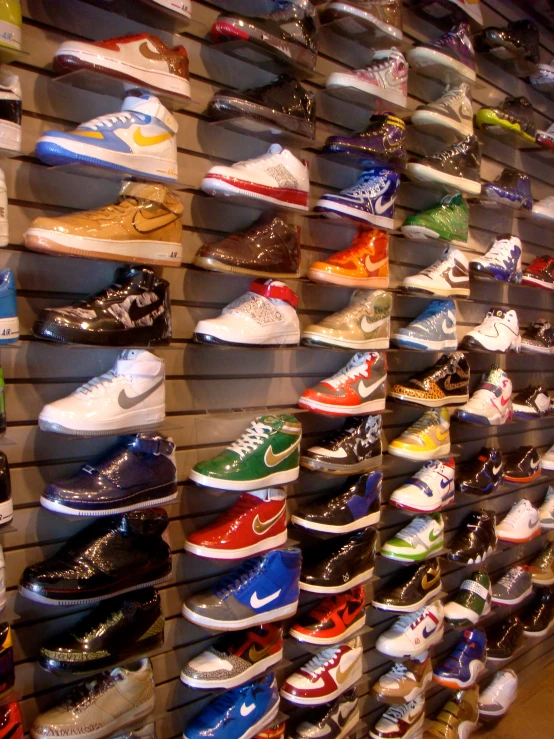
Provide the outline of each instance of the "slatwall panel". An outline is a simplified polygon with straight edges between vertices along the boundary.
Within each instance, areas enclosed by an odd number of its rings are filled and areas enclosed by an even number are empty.
[[[32,340],[31,324],[41,307],[62,304],[108,285],[116,264],[35,255],[22,247],[22,235],[34,217],[96,207],[111,201],[117,193],[116,184],[48,169],[33,157],[34,143],[45,130],[67,128],[98,115],[120,109],[118,99],[64,86],[54,80],[50,61],[59,44],[69,38],[99,39],[155,30],[81,0],[23,0],[25,57],[15,65],[23,88],[23,155],[3,162],[9,196],[10,246],[0,251],[0,265],[15,270],[22,341],[17,349],[2,348],[1,360],[6,378],[8,429],[3,445],[11,464],[16,511],[14,521],[0,535],[6,558],[8,602],[3,616],[14,625],[18,689],[27,729],[36,712],[60,698],[62,684],[36,664],[37,649],[46,638],[70,626],[82,613],[81,609],[40,606],[17,595],[17,586],[23,567],[55,552],[62,542],[87,524],[64,519],[41,508],[38,501],[45,483],[76,471],[82,462],[111,446],[112,439],[72,440],[38,431],[36,418],[44,403],[66,395],[84,381],[112,367],[117,349],[71,348]],[[199,244],[251,224],[258,212],[211,199],[199,191],[200,179],[213,164],[254,157],[267,149],[267,143],[211,125],[203,112],[214,91],[222,86],[251,87],[267,83],[272,76],[256,67],[225,56],[211,45],[206,33],[220,10],[215,5],[193,0],[194,21],[180,38],[156,30],[166,42],[183,42],[189,52],[193,104],[177,113],[180,180],[191,186],[182,192],[184,265],[160,271],[171,282],[174,337],[171,346],[156,351],[167,363],[168,417],[164,428],[176,440],[180,499],[168,508],[174,564],[172,579],[160,589],[167,624],[165,645],[152,656],[157,688],[156,720],[160,739],[178,736],[185,722],[207,701],[206,694],[186,689],[177,678],[184,662],[210,644],[213,637],[180,617],[182,597],[207,586],[228,567],[225,563],[199,560],[183,552],[184,537],[230,505],[236,496],[200,490],[186,481],[194,462],[212,456],[236,437],[261,409],[293,409],[302,390],[338,369],[350,355],[309,348],[247,350],[197,346],[190,341],[197,320],[218,315],[221,308],[248,288],[249,278],[200,271],[189,264]],[[371,52],[344,39],[324,35],[315,78],[305,85],[318,94],[317,142],[302,154],[310,161],[312,206],[320,195],[352,184],[358,177],[355,170],[319,157],[316,152],[329,135],[364,126],[369,115],[362,108],[321,95],[325,76],[346,66],[361,66],[369,61]],[[468,300],[457,300],[459,338],[480,321],[491,304],[516,307],[523,327],[542,315],[553,318],[551,296],[537,289],[480,283]],[[462,461],[474,455],[483,444],[499,444],[505,452],[529,442],[545,451],[554,440],[554,418],[490,429],[452,424],[454,451]],[[484,253],[495,233],[511,232],[523,238],[525,263],[554,247],[552,232],[523,219],[515,219],[473,206],[468,253]],[[403,278],[435,260],[440,252],[437,245],[409,242],[396,235],[391,238],[392,288],[394,295],[393,328],[402,325],[424,308],[426,300],[399,295],[396,289]],[[535,199],[551,195],[554,177],[551,161],[536,152],[524,152],[484,135],[482,177],[491,180],[508,164],[531,175]],[[554,113],[551,102],[489,61],[480,58],[474,108],[498,102],[507,94],[526,94],[535,106],[538,126],[545,129]],[[473,352],[469,356],[474,383],[494,360],[507,369],[517,390],[537,381],[554,387],[554,368],[551,358]],[[302,224],[303,266],[349,244],[354,229],[294,214],[289,221]],[[390,664],[374,648],[376,638],[394,619],[367,606],[369,630],[363,637],[366,673],[360,684],[363,714],[370,723],[378,706],[367,694],[372,683]],[[302,327],[343,306],[349,300],[349,289],[312,284],[303,278],[288,281],[300,297],[299,312]],[[399,512],[385,505],[389,495],[419,465],[386,455],[380,539],[384,541],[407,521]],[[549,482],[545,475],[529,487],[503,487],[485,501],[501,516],[523,495],[540,504]],[[543,545],[544,536],[524,546],[501,546],[485,565],[493,576],[515,562],[529,561]],[[432,364],[438,355],[390,350],[390,383]],[[436,202],[437,194],[406,182],[401,188],[397,208],[397,226],[408,215]],[[337,483],[304,470],[289,491],[291,510]],[[515,666],[545,664],[554,654],[554,636],[528,645],[516,655]],[[386,439],[390,440],[421,414],[418,410],[392,405],[384,418]],[[514,3],[488,0],[482,3],[486,26],[523,16]],[[461,495],[447,511],[447,542],[469,511],[480,507],[480,501]],[[439,31],[407,11],[403,28],[408,43],[437,37]],[[301,412],[306,446],[337,425],[336,421]],[[440,96],[440,86],[411,75],[409,108]],[[299,643],[287,639],[285,659],[276,672],[282,677],[311,657]],[[443,561],[445,591],[454,592],[464,577],[465,569]],[[371,587],[382,588],[397,566],[380,558]],[[548,63],[554,55],[554,37],[543,30],[541,56]],[[446,697],[436,687],[429,694],[428,709],[435,709]],[[457,636],[451,629],[437,653],[446,652]],[[495,609],[490,622],[508,611]],[[302,609],[314,598],[302,595]]]

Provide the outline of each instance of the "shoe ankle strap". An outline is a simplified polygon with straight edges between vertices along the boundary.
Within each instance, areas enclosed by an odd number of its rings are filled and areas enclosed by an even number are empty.
[[[138,452],[153,454],[157,456],[161,455],[170,456],[176,447],[173,441],[161,435],[143,434],[142,433],[137,435],[133,441],[132,445]]]

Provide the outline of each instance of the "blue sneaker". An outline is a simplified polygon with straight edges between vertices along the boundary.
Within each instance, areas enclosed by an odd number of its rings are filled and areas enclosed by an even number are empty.
[[[493,279],[506,282],[520,283],[522,279],[522,246],[519,238],[511,235],[499,235],[484,256],[476,258],[469,263],[470,274],[474,277],[479,278]]]
[[[454,650],[433,672],[433,680],[443,686],[452,690],[467,689],[474,685],[485,671],[486,653],[486,634],[478,629],[466,629],[463,633]]]
[[[191,622],[209,628],[225,630],[237,630],[282,619],[296,612],[299,598],[299,581],[302,557],[300,549],[292,547],[286,549],[274,550],[262,556],[245,561],[242,565],[220,580],[213,588],[188,597],[183,604],[182,613]]]
[[[480,199],[481,204],[488,207],[494,207],[498,205],[502,205],[514,209],[518,209],[531,211],[533,207],[533,199],[531,191],[531,185],[529,176],[522,172],[506,167],[496,179],[492,182],[483,183]]]
[[[0,344],[11,344],[17,342],[19,338],[19,320],[17,316],[16,287],[13,272],[9,269],[0,270]]]
[[[274,675],[270,674],[261,679],[224,692],[213,700],[196,716],[188,724],[183,734],[183,739],[251,739],[270,724],[279,711],[279,693]]]
[[[399,347],[427,351],[455,351],[457,347],[456,324],[456,308],[453,300],[432,300],[424,312],[407,326],[400,329],[391,337],[391,341]]]
[[[321,212],[330,217],[346,217],[369,223],[384,229],[394,229],[394,205],[396,196],[400,183],[400,177],[398,173],[391,169],[380,167],[374,167],[364,172],[355,185],[342,191],[338,194],[327,194],[318,200],[314,211]]]

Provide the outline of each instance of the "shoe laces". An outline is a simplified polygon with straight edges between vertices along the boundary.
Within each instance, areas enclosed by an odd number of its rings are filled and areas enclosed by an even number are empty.
[[[507,590],[510,590],[520,577],[522,571],[518,568],[514,567],[504,574],[500,579],[497,584],[506,587]]]
[[[391,669],[388,674],[392,677],[398,678],[402,678],[406,676],[408,672],[408,668],[406,664],[402,663],[394,663]]]
[[[86,123],[86,128],[88,129],[111,128],[119,123],[126,123],[135,119],[135,117],[139,117],[143,121],[145,121],[145,117],[141,114],[134,111],[133,112],[127,111],[121,111],[121,112],[100,116]]]
[[[302,669],[312,674],[317,675],[325,671],[329,662],[333,660],[337,655],[341,647],[340,645],[325,649],[316,655],[305,664]]]
[[[350,246],[340,252],[341,257],[346,261],[349,257],[359,257],[360,250],[367,251],[366,242],[366,237],[365,232],[360,230],[355,235]]]
[[[511,255],[506,251],[511,249],[508,240],[497,240],[487,252],[485,256],[488,261],[496,265],[503,267],[505,262]]]
[[[449,253],[442,257],[429,266],[424,269],[421,273],[432,278],[440,276],[446,267],[455,268],[455,259],[453,253]]]
[[[396,621],[394,625],[396,630],[404,631],[413,624],[416,624],[420,622],[426,617],[428,612],[426,608],[422,611],[418,611],[400,616]]]
[[[410,704],[398,705],[389,705],[383,715],[383,718],[388,720],[397,722],[403,720],[406,714],[410,709]]]
[[[101,695],[111,688],[115,681],[123,679],[124,675],[122,668],[116,668],[109,672],[104,672],[85,682],[77,686],[67,697],[61,704],[61,706],[70,710],[83,709],[92,703]]]
[[[313,610],[310,613],[313,617],[323,621],[327,619],[332,615],[334,610],[339,604],[339,600],[338,596],[334,596],[325,599],[315,606]]]
[[[430,158],[438,159],[442,161],[449,160],[451,159],[453,155],[466,153],[466,145],[464,141],[454,144],[442,151],[430,155],[429,159]]]
[[[108,388],[116,379],[119,375],[116,374],[115,370],[111,369],[106,373],[92,379],[77,389],[76,393],[81,393],[84,395],[104,394]]]
[[[434,426],[438,424],[436,417],[428,413],[424,413],[421,417],[414,422],[405,432],[407,434],[417,434],[426,431]]]
[[[410,543],[413,543],[414,538],[427,528],[429,524],[429,518],[425,516],[415,518],[404,528],[395,535],[399,538]]]
[[[356,353],[351,359],[346,366],[333,375],[334,376],[324,381],[335,389],[336,389],[347,382],[357,377],[369,377],[370,371],[367,361],[367,357],[365,353]]]
[[[417,318],[412,321],[411,325],[420,325],[433,318],[437,315],[437,313],[443,310],[442,306],[439,307],[436,301],[432,301],[426,308]]]
[[[460,87],[454,86],[452,87],[448,86],[439,100],[437,100],[435,104],[438,105],[449,104],[453,102],[457,102],[459,98],[463,95],[463,91]]]
[[[356,184],[345,190],[343,192],[353,195],[358,195],[370,199],[374,198],[377,194],[383,190],[387,184],[389,180],[388,176],[384,174],[369,173],[364,173]]]
[[[225,599],[231,594],[236,592],[240,592],[242,589],[261,568],[261,559],[255,559],[253,560],[248,560],[241,565],[231,573],[223,578],[218,582],[214,591],[216,596]]]
[[[519,522],[522,515],[526,512],[528,512],[528,508],[526,504],[521,505],[522,501],[514,503],[512,507],[507,515],[502,522],[502,524],[506,524],[515,527]]]
[[[273,432],[273,427],[258,421],[253,421],[248,429],[234,442],[226,448],[236,453],[242,460],[247,453],[257,449],[265,440],[269,438],[269,433]]]
[[[261,162],[267,162],[280,154],[284,151],[279,145],[272,144],[267,152],[257,157],[237,162],[232,166],[248,169],[254,169],[259,168]]]

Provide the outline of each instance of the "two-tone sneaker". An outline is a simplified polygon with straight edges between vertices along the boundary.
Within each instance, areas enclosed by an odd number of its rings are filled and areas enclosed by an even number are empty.
[[[373,470],[382,465],[382,444],[381,440],[382,420],[380,415],[363,417],[353,417],[346,420],[343,427],[325,437],[315,446],[309,448],[303,452],[300,461],[301,466],[308,469],[336,475],[344,475],[357,474]]]
[[[469,24],[464,22],[458,24],[431,44],[425,43],[417,45],[407,53],[407,58],[411,67],[422,69],[425,73],[425,67],[431,66],[436,72],[437,67],[441,67],[441,78],[445,81],[463,81],[471,83],[476,81],[475,62],[475,52],[471,38]]]
[[[420,609],[436,598],[441,591],[442,587],[439,559],[432,559],[414,567],[402,568],[393,578],[384,590],[379,591],[373,598],[372,606],[380,610],[396,612],[413,612]]]
[[[524,352],[542,354],[549,354],[554,353],[554,329],[551,325],[545,318],[541,318],[526,329],[524,331],[522,335],[521,350]]]
[[[415,422],[390,443],[387,450],[389,454],[402,457],[407,459],[427,461],[440,457],[447,456],[450,452],[450,415],[446,408],[439,409],[429,409]]]
[[[495,673],[492,680],[487,686],[479,695],[479,715],[485,717],[496,718],[505,715],[517,697],[518,681],[516,673],[511,669],[505,669]]]
[[[446,603],[444,607],[445,621],[453,626],[466,628],[477,624],[480,619],[490,613],[492,600],[492,589],[489,575],[483,571],[476,570],[471,573],[469,577],[462,582],[453,599]]]
[[[353,533],[327,539],[305,551],[300,581],[300,589],[309,592],[327,594],[332,594],[345,592],[351,588],[369,581],[373,575],[377,534],[375,529],[367,528]]]
[[[432,681],[432,664],[428,652],[424,652],[421,656],[394,663],[391,669],[379,677],[372,687],[372,691],[375,697],[381,702],[392,705],[401,705],[414,700],[419,696],[423,696],[427,688]]]
[[[440,513],[417,516],[406,526],[382,545],[380,553],[385,558],[408,563],[420,562],[436,555],[444,546],[444,521]]]
[[[537,65],[540,59],[539,36],[539,30],[535,22],[525,19],[512,21],[508,21],[507,25],[502,27],[491,26],[477,33],[474,38],[476,48],[481,52],[490,51],[501,59],[507,56],[518,57],[527,60]]]
[[[472,195],[479,195],[481,191],[480,171],[481,165],[481,155],[479,142],[476,136],[472,134],[461,141],[453,144],[441,151],[427,156],[416,157],[407,163],[407,175],[413,180],[430,184],[439,184]]]
[[[541,458],[537,449],[531,445],[523,445],[505,455],[503,462],[503,479],[509,482],[516,483],[526,483],[531,482],[539,477],[541,473]]]
[[[498,538],[496,532],[495,516],[494,511],[481,510],[470,512],[456,533],[449,547],[448,558],[452,561],[467,564],[476,564],[482,562],[495,551]]]
[[[513,413],[511,397],[512,393],[512,383],[505,371],[494,364],[489,371],[483,375],[479,385],[467,403],[454,411],[456,418],[465,422],[481,425],[504,425],[511,420]]]
[[[342,739],[350,735],[360,720],[360,714],[358,704],[358,697],[355,687],[340,695],[332,704],[323,704],[321,708],[311,709],[307,717],[288,734],[289,739],[323,739],[327,737],[331,739]],[[344,3],[333,3],[338,6]],[[284,739],[284,734],[281,739]]]
[[[528,566],[523,565],[510,568],[492,587],[492,603],[496,605],[516,605],[524,601],[532,592],[533,588],[532,577]]]
[[[525,498],[521,500],[514,502],[509,512],[496,527],[496,531],[497,535],[500,540],[512,543],[525,543],[541,535],[541,528],[539,511]]]
[[[531,264],[525,267],[523,274],[522,283],[526,285],[534,286],[549,290],[554,290],[554,258],[548,254],[544,256],[535,258]]]
[[[442,640],[444,632],[444,610],[439,600],[417,611],[399,617],[391,627],[380,635],[375,643],[378,651],[387,656],[396,659],[413,658],[421,656],[433,645],[438,643]]]
[[[467,402],[469,398],[469,390],[470,368],[465,355],[461,352],[455,352],[451,354],[444,354],[434,365],[403,382],[393,385],[388,394],[394,400],[412,405],[436,408]]]
[[[487,182],[483,183],[479,201],[482,206],[489,207],[494,207],[503,206],[515,210],[522,210],[531,211],[533,204],[533,199],[531,189],[531,183],[529,175],[506,166],[493,182]]]
[[[547,587],[554,584],[554,542],[547,542],[543,549],[532,562],[530,566],[530,570],[532,578],[534,584]],[[554,500],[551,498],[548,504],[553,507]]]
[[[476,349],[497,352],[519,351],[521,344],[518,319],[516,311],[512,309],[497,308],[489,310],[482,322],[476,328],[469,331],[464,337],[460,345],[462,349],[472,350]]]
[[[467,82],[447,85],[442,95],[436,100],[430,103],[418,106],[411,116],[411,121],[414,126],[426,133],[448,140],[459,137],[464,137],[473,134],[473,114],[471,90]]]
[[[326,261],[313,262],[308,270],[308,277],[314,282],[369,289],[389,287],[389,253],[388,249],[389,239],[388,234],[384,231],[375,229],[371,230],[360,228],[354,237],[349,247],[328,257]]]
[[[549,485],[544,499],[539,509],[540,522],[542,530],[550,530],[554,529],[554,486]]]
[[[477,127],[496,136],[512,133],[518,135],[523,141],[536,144],[537,129],[534,119],[534,113],[532,105],[525,97],[507,96],[501,103],[492,107],[482,107],[475,116],[475,123]]]
[[[552,401],[548,389],[544,386],[541,385],[537,386],[530,386],[516,393],[513,399],[514,418],[533,418],[542,417],[550,413],[552,409]]]
[[[389,504],[409,512],[424,513],[431,513],[439,511],[453,502],[455,489],[454,478],[455,468],[454,459],[452,458],[446,461],[433,460],[426,463],[423,467],[401,486],[395,489],[389,499]]]
[[[483,447],[477,456],[472,458],[461,465],[457,475],[456,482],[457,489],[461,492],[477,495],[485,495],[496,490],[502,481],[503,471],[503,462],[501,452],[498,448]]]
[[[362,628],[366,621],[365,607],[366,599],[364,585],[359,585],[343,593],[331,595],[318,602],[306,613],[301,616],[290,628],[289,634],[299,641],[317,645],[325,645],[343,642]]]
[[[391,706],[383,713],[369,732],[370,739],[386,739],[392,737],[400,737],[404,739],[421,736],[425,719],[425,697],[421,695],[407,704]]]
[[[554,445],[547,450],[545,454],[542,455],[541,460],[541,465],[542,469],[550,470],[554,470]]]
[[[440,685],[452,690],[469,688],[474,685],[485,671],[486,651],[486,634],[478,629],[465,629],[457,644],[447,658],[434,668],[433,675],[433,680]]]
[[[348,164],[365,168],[380,167],[403,168],[405,164],[406,152],[405,145],[406,127],[403,120],[389,114],[373,114],[365,130],[350,135],[332,136],[328,138],[322,150],[322,154],[331,154]]]
[[[326,87],[336,94],[351,96],[353,90],[364,93],[370,96],[402,108],[406,108],[408,89],[408,65],[403,54],[394,47],[390,49],[382,49],[375,51],[370,63],[364,68],[333,73],[327,78]]]
[[[479,687],[475,685],[468,689],[451,692],[448,699],[427,727],[423,739],[466,739],[476,730],[479,720],[478,702],[479,692]],[[468,7],[475,8],[474,4]]]
[[[415,275],[411,275],[405,278],[402,283],[402,290],[411,294],[421,295],[429,297],[444,297],[448,298],[459,297],[468,297],[470,293],[469,264],[467,258],[463,252],[453,247],[446,247],[441,258]]]
[[[485,255],[472,260],[469,265],[470,273],[474,278],[493,279],[505,282],[511,282],[520,283],[522,279],[522,246],[521,241],[518,237],[505,234],[497,237]]]
[[[390,337],[393,343],[402,348],[426,351],[456,351],[458,345],[456,333],[456,310],[455,303],[451,300],[440,300],[436,299],[431,301],[424,311],[405,327],[399,329]]]
[[[408,216],[401,228],[403,234],[406,238],[416,240],[442,240],[456,246],[467,246],[469,229],[469,209],[466,201],[461,193],[446,194],[436,205],[414,215]]]

